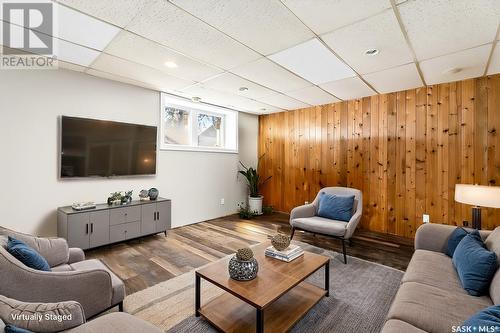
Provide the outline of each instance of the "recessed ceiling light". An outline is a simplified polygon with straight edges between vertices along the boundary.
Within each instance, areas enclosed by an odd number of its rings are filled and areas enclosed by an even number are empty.
[[[369,56],[373,56],[378,54],[379,52],[379,50],[377,49],[369,49],[365,51],[364,54]]]
[[[196,97],[192,97],[191,100],[194,102],[200,102],[201,101],[201,97],[200,97],[194,96]]]
[[[177,68],[178,66],[175,62],[169,61],[168,61],[164,63],[165,66],[169,68]]]
[[[239,91],[244,92],[244,91],[248,91],[250,89],[247,87],[241,87],[240,86]]]

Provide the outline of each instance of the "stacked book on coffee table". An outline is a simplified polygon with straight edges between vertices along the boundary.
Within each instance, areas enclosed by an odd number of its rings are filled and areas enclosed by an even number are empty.
[[[265,253],[265,255],[282,261],[289,262],[299,257],[304,254],[304,251],[299,246],[295,245],[290,245],[288,248],[282,251],[279,251],[272,246],[267,247]]]

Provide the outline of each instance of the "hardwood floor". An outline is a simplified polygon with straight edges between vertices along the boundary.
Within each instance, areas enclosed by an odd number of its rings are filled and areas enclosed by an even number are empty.
[[[233,215],[196,224],[177,228],[169,231],[167,237],[162,234],[142,238],[123,243],[103,247],[85,252],[88,258],[99,258],[109,267],[125,282],[127,294],[136,292],[216,260],[234,252],[239,248],[262,242],[278,232],[289,234],[288,214],[274,213],[272,215],[262,216],[249,220],[240,219],[237,215]],[[347,247],[348,254],[360,258],[393,267],[398,269],[405,270],[413,252],[413,241],[408,239],[390,235],[358,230],[352,240],[352,245]],[[307,233],[296,232],[294,239],[337,252],[341,252],[341,245],[340,241],[324,236]]]

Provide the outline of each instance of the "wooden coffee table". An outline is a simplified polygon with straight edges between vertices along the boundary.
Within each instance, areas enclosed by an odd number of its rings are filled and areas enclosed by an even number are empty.
[[[265,249],[270,245],[269,241],[252,248],[259,265],[258,276],[253,280],[244,282],[232,280],[229,275],[228,270],[229,258],[216,262],[196,271],[195,286],[195,306],[196,316],[202,316],[220,331],[225,332],[259,332],[269,332],[275,333],[289,331],[297,321],[301,319],[322,297],[329,294],[329,258],[324,256],[306,252],[300,257],[289,263],[264,256]],[[201,294],[200,290],[202,278],[228,292],[201,306]],[[325,267],[325,274],[324,289],[304,281],[308,277],[322,267]]]

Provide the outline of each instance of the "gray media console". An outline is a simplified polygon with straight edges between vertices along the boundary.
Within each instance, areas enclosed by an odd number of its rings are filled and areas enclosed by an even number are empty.
[[[150,235],[162,232],[166,233],[171,227],[171,200],[159,198],[157,200],[151,201],[134,201],[125,205],[109,206],[106,204],[98,204],[96,208],[80,211],[76,211],[70,206],[58,208],[58,236],[66,239],[70,247],[75,247],[83,249],[87,249],[127,240],[143,236]]]

